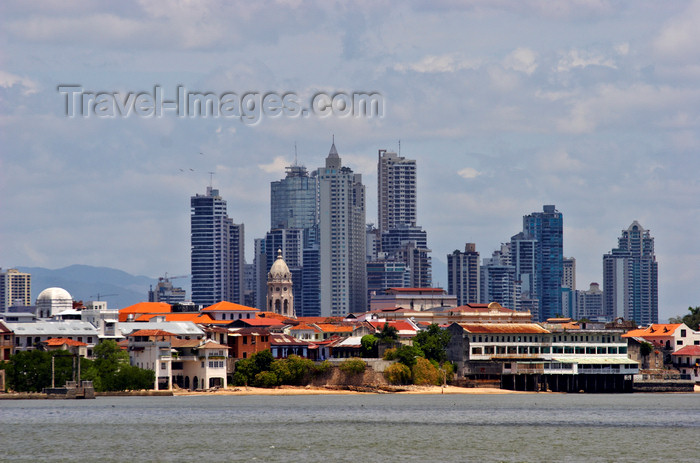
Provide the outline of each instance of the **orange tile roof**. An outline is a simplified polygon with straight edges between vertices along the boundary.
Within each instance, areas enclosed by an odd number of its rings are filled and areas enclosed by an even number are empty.
[[[545,334],[550,332],[539,325],[532,323],[485,323],[481,324],[459,323],[462,328],[469,333],[484,334]]]
[[[163,302],[141,302],[136,304],[129,306],[119,310],[119,321],[123,322],[127,321],[129,315],[144,314],[162,314],[171,312],[171,305]]]
[[[401,320],[396,321],[392,320],[387,322],[381,322],[373,321],[369,322],[372,327],[379,330],[383,329],[385,323],[388,323],[390,327],[394,327],[399,331],[416,331],[414,327],[409,323],[405,321]]]
[[[307,316],[305,317],[297,317],[296,320],[300,322],[309,323],[315,323],[317,324],[322,323],[326,323],[341,322],[344,317],[333,317],[311,316]]]
[[[222,301],[205,308],[201,312],[218,311],[250,311],[259,312],[259,309],[246,306],[226,301]]]
[[[227,324],[231,322],[231,320],[214,320],[210,315],[202,313],[170,313],[168,314],[143,314],[134,320],[138,322],[146,322],[157,316],[163,316],[167,322],[175,322],[188,321],[199,324]]]
[[[58,346],[67,345],[75,347],[80,347],[87,346],[87,344],[82,342],[66,338],[52,338],[43,342],[48,346]]]
[[[677,328],[681,326],[681,324],[653,324],[648,327],[641,329],[631,330],[626,333],[621,336],[623,337],[650,337],[667,336],[671,336]]]
[[[155,329],[142,329],[134,332],[128,335],[128,337],[141,336],[170,336],[175,337],[178,335],[163,330]]]
[[[291,331],[299,331],[303,330],[317,332],[321,331],[317,328],[303,323],[289,329]]]
[[[278,326],[283,326],[286,324],[281,321],[277,319],[271,318],[255,318],[253,319],[240,319],[232,321],[228,321],[229,325],[232,322],[239,322],[251,326],[267,327]]]
[[[353,332],[353,326],[343,326],[332,324],[322,323],[316,324],[322,331],[327,332],[332,332],[336,333],[345,332]]]

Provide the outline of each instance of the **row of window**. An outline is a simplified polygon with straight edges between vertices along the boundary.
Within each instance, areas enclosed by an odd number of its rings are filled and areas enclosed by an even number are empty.
[[[588,355],[621,354],[627,354],[627,346],[611,346],[607,347],[597,346],[599,347],[589,346],[586,347],[580,346],[489,346],[473,346],[471,350],[472,355],[492,355],[521,354],[565,354]]]
[[[483,335],[472,335],[471,342],[558,342],[593,342],[608,343],[621,342],[616,336],[568,335],[554,335],[550,338],[549,336],[517,335],[510,336],[502,335],[491,336]]]

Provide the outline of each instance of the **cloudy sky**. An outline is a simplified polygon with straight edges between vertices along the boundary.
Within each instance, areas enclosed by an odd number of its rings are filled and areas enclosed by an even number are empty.
[[[269,182],[284,177],[284,166],[293,162],[296,142],[299,162],[312,169],[322,165],[334,135],[343,162],[362,174],[368,195],[367,221],[376,221],[376,150],[395,149],[418,162],[419,222],[427,231],[435,262],[472,241],[484,257],[522,228],[522,216],[553,203],[564,215],[564,254],[577,258],[577,288],[586,289],[591,281],[602,282],[602,255],[615,246],[621,230],[636,220],[653,233],[659,265],[660,319],[685,312],[688,305],[700,305],[700,46],[700,2],[666,2],[585,0],[566,2],[493,0],[410,2],[320,2],[124,1],[107,7],[98,2],[74,0],[36,3],[4,1],[0,7],[0,267],[37,266],[57,268],[76,263],[113,267],[148,276],[189,273],[189,197],[204,192],[210,178],[228,202],[229,216],[245,225],[248,261],[252,260],[252,242],[269,228]],[[156,84],[170,100],[181,86],[190,92],[293,92],[303,99],[317,92],[379,92],[385,101],[383,117],[264,117],[255,125],[233,118],[179,118],[172,112],[155,117],[66,116],[66,100],[58,85],[80,85],[86,92],[153,93]],[[438,281],[447,270],[435,269]]]

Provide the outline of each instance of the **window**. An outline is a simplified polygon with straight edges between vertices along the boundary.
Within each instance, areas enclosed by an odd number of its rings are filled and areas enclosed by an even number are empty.
[[[683,345],[683,341],[681,340],[677,340],[677,345]]]
[[[161,370],[167,370],[167,366],[166,362],[161,362]]]
[[[683,328],[680,332],[680,336],[682,337],[686,337],[686,330],[684,329]]]

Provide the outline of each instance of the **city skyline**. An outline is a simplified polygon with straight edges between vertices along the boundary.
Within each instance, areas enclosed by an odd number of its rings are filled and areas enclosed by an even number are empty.
[[[321,165],[334,133],[345,165],[364,176],[369,222],[377,222],[377,149],[387,149],[418,163],[417,223],[426,231],[433,261],[433,283],[446,287],[445,256],[471,241],[485,258],[520,228],[522,216],[552,203],[565,215],[563,254],[577,258],[577,287],[586,289],[592,281],[602,284],[602,255],[610,250],[621,230],[636,219],[653,233],[659,272],[659,319],[677,315],[700,300],[700,244],[689,231],[700,228],[700,156],[700,89],[697,76],[700,2],[602,2],[551,4],[529,1],[344,5],[320,4],[174,4],[165,9],[129,1],[114,5],[71,3],[33,5],[5,2],[0,20],[0,41],[5,52],[0,70],[2,168],[0,174],[0,265],[58,268],[77,263],[111,267],[148,276],[189,274],[188,197],[211,183],[228,202],[230,218],[246,225],[246,261],[252,262],[255,239],[269,230],[269,186],[295,160],[310,168]],[[152,93],[157,85],[170,100],[178,87],[221,95],[225,92],[293,92],[304,98],[317,93],[379,92],[385,104],[382,118],[267,116],[256,124],[223,118],[181,118],[169,111],[161,117],[66,117],[66,97],[57,88],[74,83],[88,92]]]

